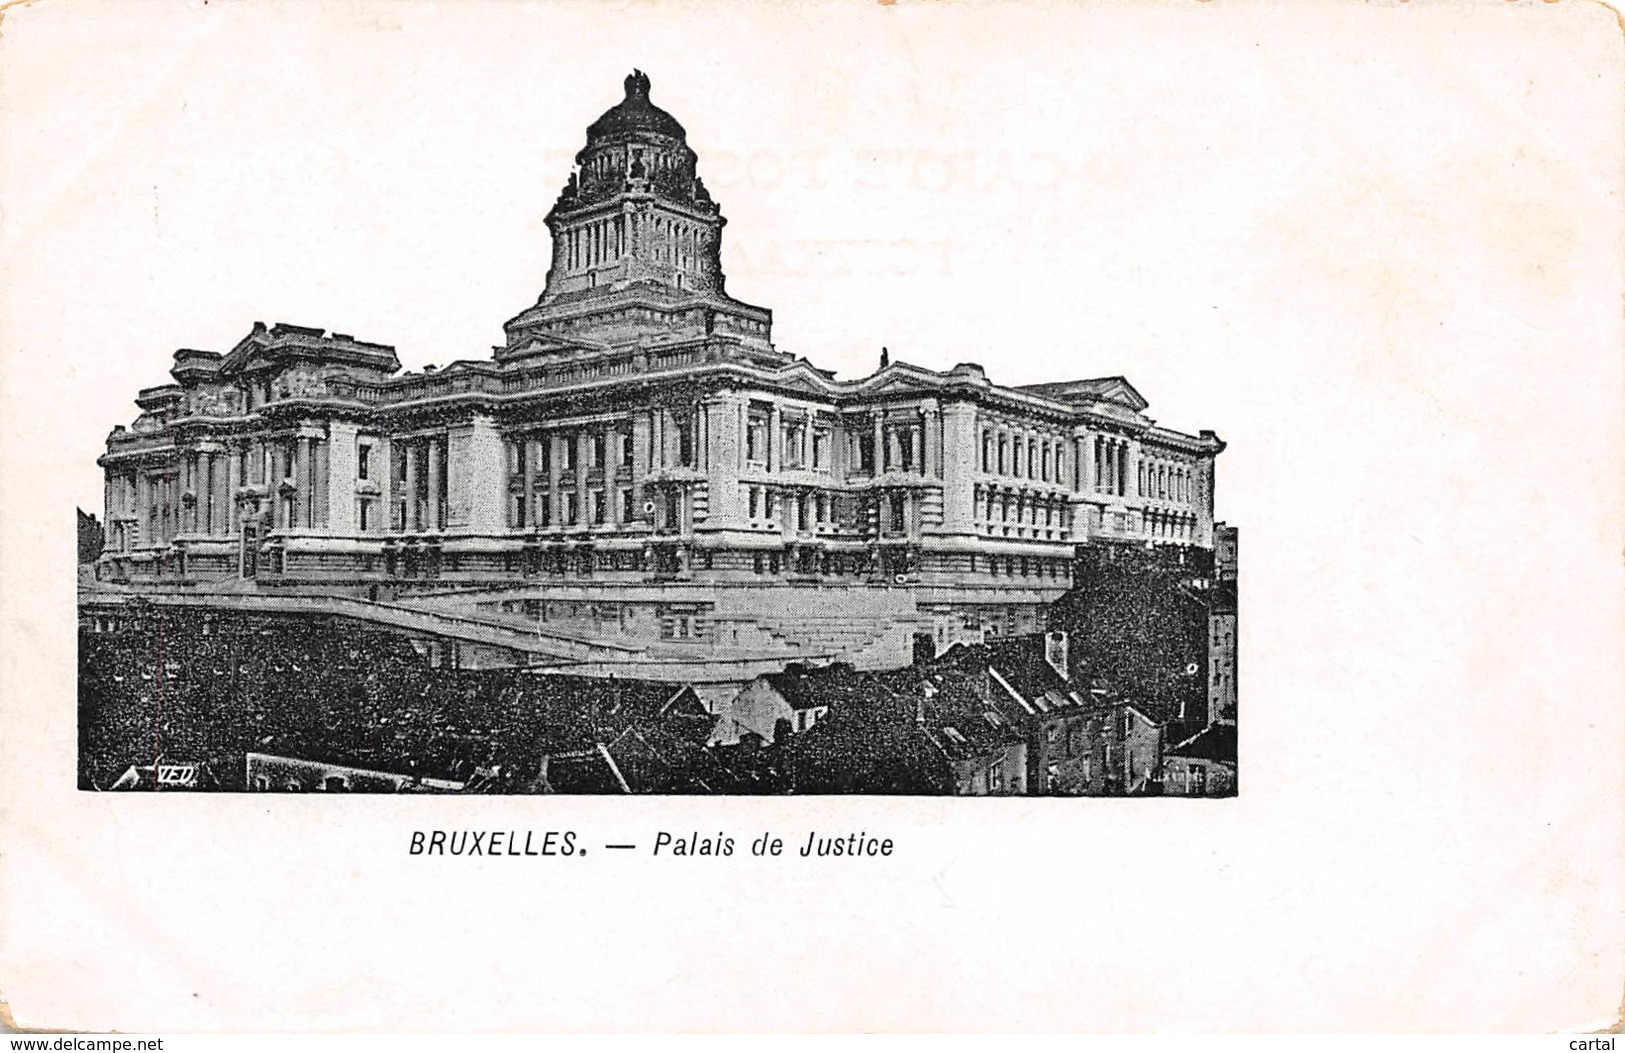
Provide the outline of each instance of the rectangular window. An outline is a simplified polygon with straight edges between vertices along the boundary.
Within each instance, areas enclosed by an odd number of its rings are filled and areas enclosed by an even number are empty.
[[[621,467],[629,469],[633,466],[633,445],[630,434],[622,433],[616,433],[616,440],[620,452],[619,461]]]
[[[814,431],[812,439],[812,466],[816,469],[829,468],[829,451],[831,435],[828,429],[819,428]]]
[[[803,466],[803,454],[806,438],[806,428],[805,424],[798,422],[789,425],[786,429],[784,457],[784,463],[786,467],[799,468]]]
[[[1000,436],[998,440],[997,457],[997,474],[1001,475],[1005,475],[1008,455],[1008,441],[1004,436]]]
[[[577,495],[573,492],[563,494],[563,520],[566,525],[574,525],[579,523]]]
[[[607,503],[605,493],[601,490],[596,490],[591,492],[592,521],[594,525],[604,525],[607,520]]]
[[[604,469],[606,462],[606,441],[603,433],[593,433],[590,438],[589,447],[589,469]]]
[[[876,452],[873,432],[865,431],[858,436],[858,449],[859,471],[875,475],[876,465]]]
[[[524,495],[516,495],[513,500],[514,507],[513,512],[513,526],[521,528],[526,527],[526,499]]]
[[[357,479],[362,480],[368,480],[370,475],[370,465],[372,448],[370,444],[363,443],[358,447],[357,456]]]
[[[751,417],[747,428],[746,443],[747,449],[746,453],[747,461],[758,463],[765,463],[767,444],[767,423],[763,418]]]
[[[573,473],[577,471],[578,465],[579,447],[573,436],[565,436],[562,443],[562,470],[567,473]]]
[[[677,427],[678,435],[678,457],[679,465],[683,467],[695,467],[697,463],[694,439],[694,429],[691,421],[687,419],[679,420]]]
[[[759,518],[759,496],[760,490],[756,487],[748,487],[748,519],[755,520]]]
[[[358,505],[358,524],[360,532],[368,532],[371,528],[370,518],[371,514],[372,502],[368,500],[361,500]]]
[[[629,488],[623,488],[619,491],[620,499],[620,518],[623,523],[631,523],[636,519],[634,506],[633,491]]]

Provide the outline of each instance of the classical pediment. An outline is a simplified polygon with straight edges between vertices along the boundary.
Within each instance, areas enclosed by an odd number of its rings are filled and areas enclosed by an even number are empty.
[[[832,387],[827,378],[819,371],[806,362],[797,362],[777,372],[774,376],[775,381],[783,387],[797,392],[813,396],[826,397],[830,394]]]
[[[1017,390],[1063,402],[1080,403],[1106,402],[1125,407],[1136,413],[1142,412],[1150,404],[1123,376],[1114,376],[1071,381],[1018,386]]]
[[[856,389],[865,396],[882,395],[906,395],[937,392],[941,384],[938,379],[913,368],[900,365],[893,365],[885,368],[868,378],[857,382]]]

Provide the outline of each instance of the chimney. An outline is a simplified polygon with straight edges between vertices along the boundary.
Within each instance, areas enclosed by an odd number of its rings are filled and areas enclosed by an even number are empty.
[[[1065,680],[1070,682],[1069,665],[1069,639],[1066,631],[1049,631],[1045,635],[1044,645],[1046,662]]]

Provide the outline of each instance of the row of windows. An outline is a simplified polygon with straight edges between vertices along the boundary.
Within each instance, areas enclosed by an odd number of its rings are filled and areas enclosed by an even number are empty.
[[[1139,496],[1176,501],[1189,502],[1194,492],[1194,479],[1192,470],[1188,467],[1157,461],[1148,461],[1140,463],[1137,480]]]
[[[798,531],[810,531],[821,525],[835,524],[836,501],[833,495],[821,493],[800,496],[781,494],[767,487],[747,486],[746,491],[746,505],[747,517],[753,524],[763,522],[772,523],[787,515]]]
[[[1069,560],[1041,557],[972,555],[970,557],[970,571],[984,570],[992,576],[1048,578],[1053,579],[1067,579],[1070,574]]]
[[[1013,523],[1049,527],[1066,527],[1068,518],[1067,507],[1064,502],[1056,500],[1036,500],[989,493],[981,507],[985,522]]]
[[[587,224],[564,233],[567,266],[572,270],[593,266],[603,261],[620,257],[624,241],[623,217],[617,216]]]
[[[829,427],[815,426],[810,429],[805,421],[792,420],[782,424],[776,448],[770,442],[772,428],[770,418],[765,415],[753,413],[747,418],[746,435],[746,461],[756,465],[768,466],[772,455],[777,452],[777,459],[771,466],[775,468],[827,470],[831,465],[831,447],[833,432]]]
[[[558,524],[562,526],[603,526],[610,523],[611,496],[601,488],[586,491],[585,503],[575,491],[563,491],[557,495]],[[545,494],[537,494],[533,502],[524,494],[515,494],[509,500],[508,525],[515,528],[545,528],[553,525],[556,503]],[[623,487],[613,493],[617,511],[616,522],[626,524],[648,521],[650,509],[638,506],[633,488]],[[680,504],[668,496],[659,501],[651,502],[655,519],[670,530],[679,526]]]
[[[1059,483],[1066,482],[1065,442],[1059,439],[1012,436],[987,429],[983,431],[981,469],[985,473]]]
[[[830,470],[836,431],[830,426],[809,424],[800,420],[787,421],[781,427],[777,444],[772,443],[772,420],[766,413],[754,412],[747,419],[745,438],[747,463],[757,468]],[[854,473],[871,475],[888,471],[916,473],[924,470],[924,431],[917,425],[893,424],[880,431],[879,445],[873,428],[854,428],[846,433],[849,462]]]
[[[522,477],[530,470],[536,477],[551,477],[556,457],[560,474],[572,474],[580,470],[583,453],[588,471],[604,470],[613,465],[630,471],[634,463],[634,446],[631,434],[626,430],[610,429],[585,432],[585,442],[580,441],[583,433],[549,433],[539,437],[522,437],[507,443],[508,471],[513,477]],[[675,421],[675,452],[678,466],[692,467],[697,464],[692,418],[684,416]]]

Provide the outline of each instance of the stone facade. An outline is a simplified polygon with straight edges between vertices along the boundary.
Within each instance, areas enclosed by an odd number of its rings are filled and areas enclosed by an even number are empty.
[[[649,79],[635,72],[621,102],[597,121],[548,217],[553,262],[540,298],[505,324],[506,341],[490,357],[402,375],[393,348],[303,326],[258,324],[230,352],[176,351],[171,383],[139,393],[140,417],[107,439],[104,583],[326,592],[414,603],[427,598],[474,618],[554,618],[555,628],[706,646],[891,662],[924,634],[940,649],[958,640],[1038,629],[1040,609],[1070,586],[1074,546],[1101,537],[1212,546],[1214,459],[1224,445],[1212,431],[1189,435],[1155,425],[1143,399],[1122,376],[1007,388],[969,362],[943,372],[892,361],[868,377],[844,380],[772,345],[770,312],[729,297],[719,257],[724,219],[700,178],[680,124],[649,101]]]

